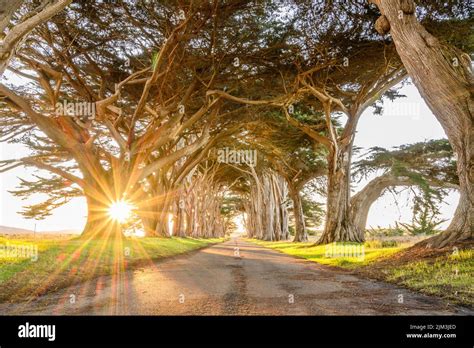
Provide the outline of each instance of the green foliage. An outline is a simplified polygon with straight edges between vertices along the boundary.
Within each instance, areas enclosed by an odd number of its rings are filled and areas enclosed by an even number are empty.
[[[364,178],[371,174],[381,170],[385,172],[391,172],[398,176],[408,176],[419,185],[424,185],[427,180],[456,184],[458,184],[458,180],[456,170],[456,163],[453,152],[448,140],[444,139],[437,139],[394,147],[393,151],[378,147],[372,147],[364,154],[362,159],[353,164],[353,174],[354,178]]]
[[[319,226],[323,220],[325,212],[320,203],[316,202],[307,194],[302,194],[302,203],[303,213],[305,218],[305,222],[307,226]]]
[[[243,211],[243,204],[242,197],[238,195],[232,195],[228,196],[225,196],[222,203],[221,208],[221,214],[227,217],[233,217],[239,214]]]
[[[414,199],[413,214],[411,223],[396,223],[400,225],[411,235],[432,235],[438,232],[436,227],[438,227],[447,220],[442,220],[438,219],[440,212],[439,206],[446,194],[443,190],[433,190],[429,185],[425,184],[426,185],[419,184],[422,190],[422,195],[416,195]]]
[[[31,181],[20,178],[20,183],[16,190],[9,191],[12,195],[19,197],[24,200],[28,199],[31,195],[39,193],[47,195],[47,198],[42,202],[36,204],[24,206],[20,214],[29,219],[42,220],[51,215],[54,210],[67,203],[74,197],[78,197],[82,195],[82,191],[68,180],[56,175],[51,175],[48,177],[43,177],[35,174],[36,181]]]
[[[292,236],[296,235],[295,234],[295,227],[290,225],[288,226],[289,234]]]
[[[392,175],[410,180],[419,191],[411,190],[414,195],[413,215],[411,224],[402,224],[396,226],[396,230],[404,229],[410,234],[414,235],[435,233],[438,226],[445,221],[437,219],[439,213],[439,206],[450,189],[458,184],[456,169],[456,163],[451,146],[446,139],[440,139],[403,145],[396,147],[391,151],[380,147],[373,147],[366,153],[363,159],[355,163],[353,173],[354,177],[364,178],[381,170]]]
[[[447,220],[441,220],[437,219],[438,211],[434,211],[427,205],[423,205],[423,208],[415,207],[413,218],[411,223],[406,223],[396,222],[403,227],[410,235],[418,236],[416,235],[432,235],[438,233],[437,227],[438,227]]]

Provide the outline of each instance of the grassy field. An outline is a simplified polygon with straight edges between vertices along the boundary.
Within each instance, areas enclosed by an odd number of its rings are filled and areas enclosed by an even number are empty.
[[[401,250],[409,245],[400,245],[394,246],[390,243],[384,244],[380,242],[368,242],[364,244],[363,257],[326,257],[326,251],[331,255],[332,250],[325,245],[314,245],[314,243],[295,243],[286,241],[284,242],[269,242],[253,239],[249,240],[256,244],[281,251],[287,254],[303,258],[316,262],[327,265],[342,267],[351,269],[367,265],[383,257],[389,256]],[[344,243],[350,253],[352,245],[355,252],[359,251],[360,244],[354,243]]]
[[[102,275],[114,274],[138,266],[150,264],[155,260],[173,256],[205,247],[209,245],[223,241],[223,239],[162,238],[133,238],[121,240],[112,243],[94,240],[86,241],[76,238],[67,240],[61,239],[43,239],[39,240],[27,239],[8,239],[0,236],[0,281],[0,302],[9,301],[18,301],[33,297]],[[20,258],[14,255],[15,246],[26,248],[33,246],[38,249],[37,257]],[[6,252],[6,246],[10,252]]]
[[[364,257],[329,257],[331,250],[324,245],[314,245],[314,243],[268,242],[252,239],[253,243],[322,264],[353,270],[365,276],[401,285],[414,290],[444,298],[449,302],[474,306],[474,253],[473,249],[460,250],[454,254],[450,248],[434,253],[410,257],[398,257],[399,253],[409,247],[413,243],[393,243],[374,240],[364,243]],[[347,243],[349,250],[351,245],[358,246],[354,243]]]
[[[455,303],[466,304],[474,306],[474,250],[461,250],[455,254],[451,252],[439,257],[410,263],[390,268],[387,276],[387,280],[393,282],[402,284],[410,288],[421,291],[425,293],[439,296]]]

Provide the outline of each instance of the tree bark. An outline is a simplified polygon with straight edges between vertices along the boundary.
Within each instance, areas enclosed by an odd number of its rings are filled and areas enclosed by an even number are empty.
[[[352,220],[357,229],[363,232],[365,231],[367,222],[368,214],[372,205],[383,193],[386,188],[397,186],[408,186],[413,185],[413,181],[406,177],[398,177],[389,173],[387,173],[372,180],[360,191],[352,197],[350,203]]]
[[[177,211],[175,224],[174,229],[176,232],[176,236],[179,237],[186,237],[186,228],[185,224],[186,220],[186,216],[184,207],[181,202],[183,201],[179,200],[177,202]]]
[[[354,224],[360,231],[365,231],[369,211],[372,205],[383,193],[388,187],[403,186],[412,186],[417,184],[412,179],[406,176],[397,176],[389,172],[373,179],[360,191],[352,197],[350,202],[351,210],[351,216]],[[439,187],[459,190],[458,186],[451,183],[428,181],[428,184],[433,187]]]
[[[286,182],[284,178],[275,174],[273,177],[274,178],[273,182],[275,198],[275,238],[276,241],[287,240],[289,235],[288,226],[287,202],[288,190]]]
[[[264,175],[262,180],[263,198],[263,205],[264,209],[263,213],[264,215],[263,224],[264,231],[262,239],[266,241],[274,241],[274,221],[275,207],[274,196],[272,191],[271,182],[271,175]]]
[[[250,189],[248,202],[244,205],[247,215],[245,222],[248,237],[270,241],[287,240],[289,235],[288,226],[288,215],[287,211],[286,200],[288,189],[284,178],[274,172],[270,171],[259,175],[255,172],[251,173],[256,183]]]
[[[295,223],[295,234],[293,242],[304,242],[308,241],[308,236],[305,224],[302,203],[301,198],[298,190],[290,186],[289,189],[289,195],[293,202],[293,212]]]
[[[169,237],[169,234],[167,233],[167,229],[164,224],[168,222],[167,221],[161,219],[161,210],[164,206],[161,204],[155,204],[145,207],[139,208],[137,213],[142,223],[146,237]]]
[[[105,205],[102,201],[98,200],[91,195],[86,195],[88,214],[86,224],[80,238],[86,239],[103,240],[113,240],[124,237],[121,225],[116,221],[113,220],[108,214],[109,206]]]
[[[322,235],[316,244],[324,244],[336,242],[364,242],[364,234],[353,222],[351,217],[350,200],[350,170],[352,150],[352,142],[345,147],[338,150],[331,149],[328,158],[328,177],[327,200],[325,228]]]
[[[288,221],[288,214],[287,205],[285,201],[284,203],[282,203],[280,210],[281,211],[282,231],[280,240],[288,240],[290,236],[289,232]]]
[[[57,14],[70,4],[72,0],[58,0],[49,4],[31,17],[13,27],[6,36],[5,38],[0,41],[0,77],[2,76],[10,60],[15,54],[16,49],[32,30],[39,25],[44,23]],[[0,24],[2,28],[1,34],[8,23],[13,13],[21,6],[21,2],[15,0],[7,2],[9,3],[5,10],[0,13]],[[4,6],[4,1],[0,1],[0,5]]]
[[[8,26],[9,26],[12,15],[19,9],[23,2],[23,0],[0,0],[0,33],[1,35]]]
[[[451,46],[440,42],[419,23],[414,13],[415,5],[413,0],[372,0],[378,7],[390,24],[389,30],[397,49],[399,55],[408,73],[428,106],[441,124],[457,156],[457,169],[460,185],[460,200],[451,223],[446,231],[432,238],[424,243],[428,246],[439,248],[467,239],[472,239],[474,231],[474,133],[473,116],[474,106],[472,93],[473,77],[470,59],[468,55]]]

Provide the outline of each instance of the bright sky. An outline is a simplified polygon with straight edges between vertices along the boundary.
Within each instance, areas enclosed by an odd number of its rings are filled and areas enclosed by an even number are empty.
[[[393,102],[385,101],[384,106],[384,112],[382,116],[372,114],[372,110],[367,110],[362,116],[358,126],[358,130],[355,141],[355,145],[366,149],[375,146],[380,146],[385,148],[432,139],[446,138],[444,131],[439,123],[427,106],[414,85],[406,85],[399,92],[407,98],[399,98]],[[395,221],[410,222],[412,217],[411,200],[407,192],[398,195],[398,206],[391,194],[387,193],[372,205],[368,219],[367,228],[372,227],[394,225]],[[459,198],[458,192],[452,192],[446,198],[441,210],[440,219],[451,220]],[[443,228],[448,225],[450,221],[447,221],[439,227]],[[363,187],[366,182],[362,182],[356,187]]]
[[[394,102],[386,101],[383,116],[373,115],[370,109],[365,112],[359,123],[355,145],[364,148],[379,146],[387,148],[399,145],[432,139],[446,138],[444,131],[426,105],[414,86],[409,85],[402,88],[401,93],[408,97],[399,99]],[[85,224],[86,210],[85,199],[77,198],[55,211],[53,215],[42,221],[37,221],[24,219],[18,212],[22,210],[22,206],[42,201],[45,196],[35,194],[25,202],[7,192],[13,189],[19,184],[18,176],[28,180],[36,170],[32,168],[26,169],[20,167],[5,173],[0,173],[0,225],[29,229],[33,229],[36,223],[37,231],[76,230],[81,230]],[[411,215],[410,199],[407,193],[401,193],[398,206],[391,194],[386,194],[373,205],[369,214],[368,227],[386,226],[393,225],[395,221],[410,221]],[[0,143],[0,159],[19,158],[28,154],[26,150],[22,145]],[[452,193],[447,197],[446,202],[442,208],[442,219],[451,219],[458,200],[458,193]],[[17,79],[8,74],[9,82]],[[363,182],[357,186],[363,188]]]
[[[70,202],[54,211],[53,215],[43,220],[38,221],[24,218],[19,213],[24,205],[29,205],[45,201],[46,195],[39,194],[32,196],[27,200],[23,201],[18,197],[14,196],[7,191],[16,189],[20,181],[19,177],[26,179],[33,179],[32,174],[45,174],[46,172],[30,168],[17,167],[5,173],[0,173],[0,225],[33,230],[36,226],[37,231],[82,230],[85,224],[87,213],[85,199],[81,198],[74,199]],[[24,146],[17,144],[0,143],[0,160],[9,159],[20,158],[28,155],[28,151]],[[7,71],[2,79],[10,83],[23,84],[29,81],[18,77],[8,72]]]

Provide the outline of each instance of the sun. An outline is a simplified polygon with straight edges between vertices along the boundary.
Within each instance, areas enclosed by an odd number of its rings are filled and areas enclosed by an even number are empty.
[[[110,206],[108,212],[111,218],[119,222],[119,223],[123,223],[127,221],[128,220],[130,216],[132,211],[132,207],[131,204],[124,200],[120,200],[120,201],[113,202]]]

